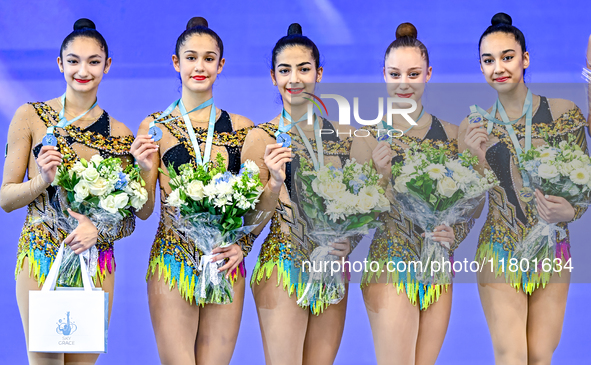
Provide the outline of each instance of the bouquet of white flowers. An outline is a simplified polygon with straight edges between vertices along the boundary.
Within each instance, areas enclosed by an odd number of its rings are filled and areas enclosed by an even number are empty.
[[[329,254],[332,249],[331,243],[353,236],[367,233],[369,229],[377,227],[376,214],[388,210],[390,205],[383,189],[377,184],[381,176],[373,168],[371,163],[359,164],[353,159],[346,162],[344,168],[336,168],[330,164],[323,166],[316,172],[307,161],[302,160],[300,169],[295,173],[298,200],[309,228],[307,234],[310,240],[319,245],[310,253],[311,270],[305,290],[298,300],[299,305],[308,305],[315,303],[337,304],[344,296],[345,292],[344,272],[335,274],[314,268],[327,267],[323,264],[328,261],[337,260],[336,256]]]
[[[522,169],[528,174],[531,186],[541,191],[545,194],[564,198],[572,205],[584,206],[588,205],[591,199],[591,160],[574,141],[570,136],[568,141],[532,148],[522,155],[523,165]],[[532,263],[529,267],[532,269],[547,262],[552,268],[555,258],[557,241],[565,237],[567,233],[555,223],[551,224],[545,222],[542,218],[538,218],[538,223],[533,227],[522,241],[516,247],[515,256],[520,263],[523,258]]]
[[[451,152],[444,148],[435,148],[426,143],[419,145],[412,143],[406,151],[406,158],[392,167],[396,200],[405,212],[415,223],[426,231],[422,246],[417,248],[421,259],[421,267],[417,273],[417,279],[424,283],[446,284],[451,283],[452,273],[444,270],[435,270],[432,276],[432,261],[449,261],[450,253],[449,247],[432,240],[432,229],[440,224],[450,226],[469,221],[475,210],[484,199],[484,193],[498,183],[492,171],[485,169],[485,176],[480,175],[473,167],[478,163],[478,159],[467,151],[461,154],[458,159],[450,158]]]
[[[213,256],[212,251],[218,247],[226,247],[236,242],[256,228],[257,224],[243,226],[242,217],[255,208],[263,188],[259,176],[259,168],[253,161],[247,160],[241,168],[238,175],[234,175],[226,170],[223,156],[218,153],[215,165],[211,162],[195,167],[190,163],[180,166],[177,173],[172,165],[168,167],[169,184],[172,190],[165,203],[178,209],[180,226],[184,228],[187,235],[202,253],[199,264],[200,275],[199,284],[195,289],[195,296],[199,302],[223,304],[231,303],[233,299],[233,290],[231,284],[218,269],[224,262],[212,262]]]
[[[105,159],[97,154],[88,161],[81,159],[70,168],[61,165],[58,169],[52,185],[63,188],[66,193],[64,200],[65,205],[74,211],[88,216],[97,228],[101,236],[113,241],[117,235],[117,224],[123,219],[132,215],[131,209],[140,210],[148,199],[148,194],[144,187],[145,183],[141,178],[139,167],[130,165],[123,169],[121,159],[112,157]],[[79,261],[78,257],[70,248],[66,247],[58,279],[58,283],[63,286],[77,286],[81,284]],[[95,274],[98,255],[98,249],[94,246],[82,254],[88,263],[91,275]],[[60,226],[67,232],[74,231],[78,222],[65,212],[59,219]]]

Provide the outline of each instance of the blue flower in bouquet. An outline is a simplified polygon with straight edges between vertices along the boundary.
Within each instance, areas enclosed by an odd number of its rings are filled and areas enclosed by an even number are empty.
[[[357,180],[352,180],[349,182],[349,186],[353,189],[353,193],[355,194],[359,194],[358,193],[363,184],[359,181]]]
[[[365,174],[361,174],[358,178],[363,182],[365,182],[367,180],[367,176]]]
[[[126,187],[128,183],[127,176],[125,173],[121,172],[119,172],[119,179],[116,183],[114,188],[116,189],[114,190],[122,190]]]
[[[538,173],[538,168],[541,164],[541,161],[539,160],[529,160],[531,161],[527,161],[523,164],[525,170],[531,173],[536,174]]]
[[[230,172],[226,171],[219,177],[215,180],[215,184],[224,183],[228,183],[232,177],[232,175]]]
[[[454,172],[448,168],[446,168],[445,176],[451,178],[453,177]]]

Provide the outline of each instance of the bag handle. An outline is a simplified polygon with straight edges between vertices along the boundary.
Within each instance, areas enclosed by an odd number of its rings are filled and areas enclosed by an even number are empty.
[[[55,290],[55,288],[60,267],[63,259],[64,249],[64,245],[63,240],[59,249],[55,259],[51,266],[51,267],[41,291],[46,292],[50,291]],[[91,291],[95,287],[90,279],[90,275],[88,271],[87,265],[84,260],[83,256],[88,256],[88,250],[79,255],[78,256],[80,261],[81,273],[84,291]]]

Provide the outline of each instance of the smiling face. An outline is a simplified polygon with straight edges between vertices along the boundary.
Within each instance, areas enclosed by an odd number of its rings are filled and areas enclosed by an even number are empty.
[[[204,34],[195,34],[186,39],[184,43],[179,50],[179,56],[175,55],[172,56],[173,63],[176,71],[180,73],[183,88],[193,92],[199,93],[211,91],[218,74],[221,73],[225,62],[224,58],[220,59],[220,51],[216,42],[210,35]]]
[[[70,42],[62,52],[63,58],[58,57],[57,61],[60,71],[64,73],[65,80],[70,88],[77,92],[96,92],[104,74],[108,73],[111,63],[111,58],[105,59],[106,55],[100,44],[94,39],[87,37],[77,37]]]
[[[313,94],[315,89],[315,83],[321,81],[323,69],[316,65],[311,50],[302,46],[289,46],[276,55],[275,69],[271,70],[271,76],[281,95],[283,102],[293,106],[300,106],[309,102],[303,97],[308,97],[304,92]]]
[[[386,58],[384,68],[384,78],[387,84],[388,93],[391,97],[410,98],[418,102],[421,98],[423,94],[426,82],[430,80],[432,72],[432,67],[428,66],[425,58],[418,47],[399,47],[391,50]],[[409,107],[405,104],[398,107]]]
[[[520,83],[524,83],[524,70],[529,67],[529,56],[528,52],[523,52],[522,48],[513,35],[501,32],[496,32],[488,35],[482,40],[480,48],[480,66],[486,80],[497,92],[502,93],[509,92],[515,89]]]

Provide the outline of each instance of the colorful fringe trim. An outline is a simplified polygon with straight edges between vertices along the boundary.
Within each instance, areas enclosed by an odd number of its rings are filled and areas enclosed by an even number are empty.
[[[541,285],[543,289],[548,284],[553,273],[552,271],[545,272],[539,264],[537,273],[533,271],[524,272],[519,269],[515,271],[508,270],[513,251],[505,250],[502,243],[490,241],[490,243],[482,244],[478,247],[475,258],[479,263],[485,262],[485,265],[492,257],[493,261],[493,269],[496,277],[503,275],[505,276],[505,281],[518,291],[521,290],[530,295]],[[570,245],[567,238],[557,243],[555,252],[556,258],[561,258],[563,264],[567,262],[570,258]],[[499,261],[504,259],[504,265]],[[557,272],[560,277],[561,272]]]
[[[302,296],[306,287],[308,275],[302,271],[298,270],[297,276],[293,271],[293,263],[291,260],[269,261],[262,265],[259,257],[255,266],[251,279],[251,285],[258,285],[262,279],[268,280],[271,276],[275,268],[277,268],[277,286],[282,286],[283,290],[287,292],[288,296],[291,297],[293,293],[296,293],[296,299]],[[311,313],[318,316],[331,304],[324,300],[329,298],[322,298],[322,294],[308,306],[300,305],[305,309],[309,307]]]
[[[447,291],[449,284],[422,284],[415,279],[415,271],[406,270],[406,275],[400,275],[400,272],[396,270],[390,271],[386,269],[388,262],[394,262],[396,267],[396,263],[403,260],[395,258],[389,260],[376,260],[379,264],[379,269],[377,272],[367,271],[362,275],[361,286],[362,288],[368,285],[375,279],[376,284],[383,273],[387,275],[385,286],[392,283],[396,289],[398,294],[404,291],[412,305],[416,306],[418,302],[420,310],[427,310],[429,306],[437,302],[442,293]]]
[[[33,232],[28,232],[28,237],[23,236],[19,245],[19,252],[17,256],[17,260],[15,272],[15,280],[22,269],[25,257],[29,257],[28,273],[30,278],[32,273],[40,288],[43,285],[57,254],[57,250],[56,246],[45,238],[37,235]],[[99,286],[103,283],[107,273],[113,273],[116,268],[113,247],[103,251],[99,251],[99,255],[97,265],[97,271],[93,278],[95,285]],[[28,238],[28,245],[24,240]]]
[[[165,254],[161,254],[158,256],[153,256],[150,260],[148,272],[146,276],[147,281],[152,275],[153,277],[158,267],[158,280],[161,280],[163,275],[171,290],[177,285],[180,295],[192,305],[195,298],[195,287],[198,285],[199,275],[195,273],[193,267],[188,265],[182,261],[177,261],[173,255]],[[241,277],[246,277],[246,271],[244,261],[239,264],[238,268],[233,271],[230,276],[230,282],[233,286],[240,272]],[[215,304],[220,302],[220,298],[205,298],[196,300],[196,304],[200,306],[211,303]]]

